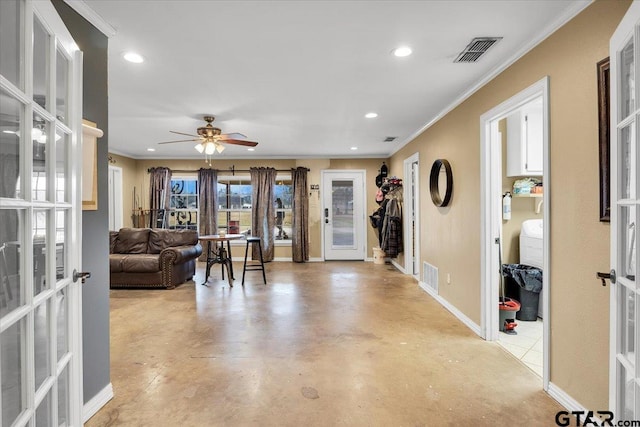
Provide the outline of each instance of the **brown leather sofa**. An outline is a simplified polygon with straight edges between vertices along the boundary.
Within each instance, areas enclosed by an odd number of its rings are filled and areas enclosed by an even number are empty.
[[[202,248],[198,240],[197,232],[193,230],[180,230],[137,228],[123,228],[118,231],[110,231],[110,288],[161,288],[172,289],[176,286],[192,278],[195,273],[196,260],[202,252]]]

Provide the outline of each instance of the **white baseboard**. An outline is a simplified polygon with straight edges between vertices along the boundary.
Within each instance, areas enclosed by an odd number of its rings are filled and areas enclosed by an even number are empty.
[[[419,280],[419,286],[432,297],[470,329],[479,336],[482,337],[481,327],[474,322],[463,313],[450,303],[446,300],[437,294],[431,289],[423,282]]]
[[[553,383],[549,382],[549,386],[547,392],[550,396],[564,407],[569,411],[587,411],[587,409],[569,395],[563,390]]]
[[[309,262],[324,262],[324,259],[320,257],[316,257],[315,258],[311,258],[310,257]]]
[[[104,388],[90,400],[84,404],[83,409],[83,423],[86,422],[94,415],[110,400],[114,397],[113,389],[111,383],[110,383]]]
[[[404,274],[406,274],[406,271],[404,267],[399,264],[393,259],[391,259],[391,264],[397,269]]]

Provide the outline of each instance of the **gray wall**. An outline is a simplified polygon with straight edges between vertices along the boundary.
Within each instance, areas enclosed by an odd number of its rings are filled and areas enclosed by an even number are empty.
[[[104,133],[103,137],[98,140],[98,211],[83,211],[82,220],[82,247],[83,271],[90,271],[93,276],[83,285],[83,337],[84,403],[88,402],[110,383],[109,295],[108,240],[108,105],[107,82],[107,52],[108,38],[79,15],[61,0],[53,0],[54,5],[84,55],[83,118],[95,122]]]

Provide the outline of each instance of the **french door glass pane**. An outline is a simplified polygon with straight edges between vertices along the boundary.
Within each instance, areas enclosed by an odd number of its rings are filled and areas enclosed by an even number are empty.
[[[69,425],[69,381],[68,364],[60,374],[58,378],[58,426],[65,426]]]
[[[56,212],[56,252],[55,256],[56,274],[56,282],[68,276],[68,273],[66,264],[68,247],[66,234],[69,229],[67,226],[67,210],[59,209]]]
[[[38,18],[34,16],[34,24],[33,47],[34,51],[33,62],[33,98],[35,102],[43,108],[47,109],[47,96],[49,92],[48,84],[49,66],[49,35]]]
[[[2,425],[6,426],[10,426],[13,422],[22,412],[25,409],[26,403],[23,398],[23,387],[25,386],[24,369],[18,368],[22,366],[20,362],[27,356],[24,353],[25,345],[24,344],[25,318],[11,326],[0,334],[0,362],[1,366],[0,379],[2,394]]]
[[[334,180],[332,183],[332,203],[333,219],[332,230],[333,234],[332,239],[334,247],[339,246],[354,246],[354,224],[353,201],[353,181],[342,181]]]
[[[48,270],[46,253],[48,248],[48,241],[47,237],[48,223],[50,219],[48,210],[34,210],[33,221],[33,260],[34,282],[34,295],[38,295],[42,291],[50,286],[46,278],[46,274]]]
[[[0,317],[10,312],[24,303],[21,285],[20,250],[22,243],[22,237],[19,231],[25,214],[24,210],[12,209],[0,209]]]
[[[23,65],[22,48],[23,43],[21,29],[22,6],[24,3],[18,0],[2,0],[0,3],[0,52],[2,52],[2,60],[0,60],[0,74],[20,89],[24,90],[23,80],[21,77],[21,66]]]
[[[635,223],[636,217],[636,206],[623,206],[620,206],[620,235],[619,262],[620,266],[619,271],[622,276],[630,280],[635,281],[636,251],[636,227]]]
[[[33,150],[33,174],[32,178],[33,194],[33,200],[40,201],[46,201],[48,198],[48,189],[50,185],[47,178],[48,163],[47,148],[50,144],[48,140],[48,133],[50,128],[50,124],[36,113],[33,114],[33,127],[31,131]]]
[[[635,93],[634,54],[634,46],[633,39],[630,40],[623,49],[620,54],[620,116],[617,121],[620,121],[629,116],[635,108]]]
[[[635,309],[636,301],[635,292],[623,285],[620,285],[619,290],[618,313],[619,317],[620,347],[617,351],[628,360],[631,365],[635,365]]]
[[[620,199],[626,199],[635,198],[636,192],[635,148],[635,126],[632,124],[621,129],[620,133],[619,144],[620,146],[618,163],[620,170]]]
[[[39,389],[45,379],[50,375],[49,362],[49,352],[50,348],[49,339],[49,318],[48,301],[38,305],[34,311],[34,334],[35,364],[35,390]]]
[[[68,301],[66,297],[67,290],[66,288],[56,293],[57,315],[57,360],[60,361],[69,350],[67,330],[68,314]]]
[[[634,414],[634,384],[633,373],[627,371],[620,361],[616,361],[618,374],[617,377],[620,381],[618,385],[618,411],[616,411],[616,418],[629,421],[635,419]]]
[[[69,144],[69,135],[66,134],[58,130],[55,135],[56,159],[56,195],[55,200],[58,202],[69,202],[68,197],[67,184],[68,178],[67,174],[68,168],[67,161],[68,157],[67,156]]]
[[[68,81],[69,63],[65,56],[57,49],[56,62],[56,117],[63,123],[68,124],[67,110],[68,108]]]
[[[43,399],[36,411],[36,427],[51,427],[53,426],[51,414],[51,409],[52,391],[50,390]]]
[[[20,129],[24,122],[24,105],[0,88],[0,116],[3,120],[0,124],[0,146],[2,146],[2,154],[0,154],[0,197],[13,198],[20,198]],[[5,3],[4,1],[0,1],[0,11]],[[4,50],[3,53],[3,58],[0,62],[0,68],[4,62]],[[4,17],[0,17],[0,21],[4,24]]]

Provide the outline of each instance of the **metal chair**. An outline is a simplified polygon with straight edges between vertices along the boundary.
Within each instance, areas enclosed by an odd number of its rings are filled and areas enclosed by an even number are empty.
[[[262,271],[263,280],[265,285],[267,284],[262,251],[261,244],[261,237],[246,237],[246,247],[245,252],[243,272],[242,281],[242,285],[244,285],[246,271]],[[248,264],[248,256],[249,246],[257,243],[260,260],[259,264],[256,262],[252,262]]]

